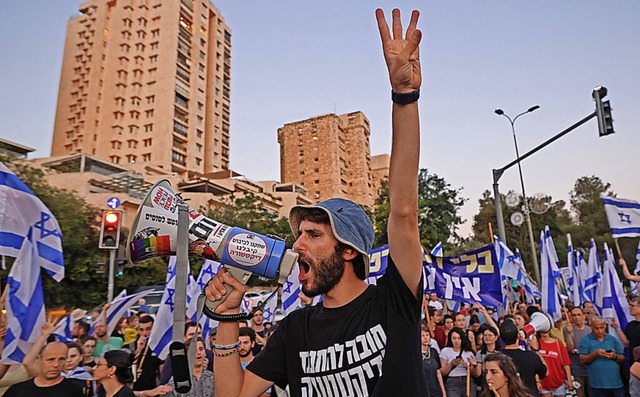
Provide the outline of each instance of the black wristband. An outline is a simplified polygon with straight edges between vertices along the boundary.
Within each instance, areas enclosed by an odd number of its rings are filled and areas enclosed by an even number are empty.
[[[414,102],[418,100],[420,96],[420,89],[407,93],[397,93],[393,91],[391,93],[391,97],[392,101],[396,104],[403,105],[408,104]]]

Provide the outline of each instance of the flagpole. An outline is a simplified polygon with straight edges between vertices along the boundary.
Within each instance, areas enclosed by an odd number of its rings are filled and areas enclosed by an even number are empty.
[[[617,251],[620,258],[623,258],[620,247],[619,246],[618,240],[616,237],[614,240]]]

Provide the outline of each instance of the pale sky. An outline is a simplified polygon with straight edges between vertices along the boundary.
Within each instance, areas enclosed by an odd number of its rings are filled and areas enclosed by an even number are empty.
[[[522,163],[527,195],[542,192],[565,201],[578,177],[595,175],[610,183],[619,197],[640,200],[640,130],[640,2],[632,0],[610,2],[594,1],[394,1],[337,0],[309,1],[256,1],[221,0],[214,2],[232,30],[231,168],[255,180],[280,179],[277,129],[285,124],[325,113],[363,111],[371,122],[372,155],[390,152],[390,90],[374,16],[375,7],[382,7],[388,16],[394,6],[402,9],[405,25],[412,8],[421,10],[423,84],[420,102],[422,133],[421,166],[438,174],[469,199],[461,214],[467,221],[460,231],[467,236],[483,190],[491,189],[491,168],[499,168],[516,158],[509,121],[493,113],[499,107],[512,117],[536,104],[542,108],[517,120],[516,126],[520,153],[526,152],[594,111],[591,90],[599,84],[608,87],[617,134],[599,139],[596,121],[592,120]],[[0,0],[0,136],[37,149],[31,158],[49,156],[67,18],[76,15],[80,1],[58,0]],[[499,181],[502,191],[521,190],[515,166]]]

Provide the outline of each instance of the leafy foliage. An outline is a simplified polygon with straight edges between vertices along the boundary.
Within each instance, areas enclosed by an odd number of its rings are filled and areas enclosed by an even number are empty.
[[[445,252],[454,245],[462,241],[457,231],[459,226],[464,222],[460,216],[459,212],[466,199],[461,196],[461,189],[454,189],[442,178],[435,174],[429,174],[428,169],[421,169],[418,176],[418,212],[421,243],[427,248],[431,248],[441,241],[444,246]],[[379,246],[387,243],[388,239],[387,232],[387,223],[389,215],[389,205],[388,184],[383,180],[380,195],[376,201],[376,208],[374,212],[374,223],[377,237],[373,246]]]

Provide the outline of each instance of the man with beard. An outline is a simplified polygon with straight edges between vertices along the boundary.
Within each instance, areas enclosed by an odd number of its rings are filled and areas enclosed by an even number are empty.
[[[216,383],[216,394],[228,396],[258,396],[274,384],[282,388],[289,386],[292,395],[339,396],[343,395],[380,396],[395,395],[410,396],[427,395],[421,357],[422,252],[419,235],[417,211],[418,194],[417,185],[420,133],[417,101],[421,84],[420,64],[418,48],[422,33],[416,29],[419,13],[414,11],[404,37],[399,10],[393,10],[392,29],[388,27],[382,10],[377,9],[376,15],[392,89],[392,149],[389,173],[389,217],[387,231],[389,250],[386,270],[375,286],[366,284],[369,268],[369,254],[374,238],[373,226],[363,209],[354,202],[340,198],[333,198],[312,206],[297,206],[292,208],[289,219],[292,230],[297,238],[292,248],[298,253],[299,277],[303,293],[308,296],[323,295],[322,303],[293,312],[280,323],[263,350],[243,372],[238,353],[238,322],[220,322],[215,349],[214,371],[216,378],[226,380]],[[221,301],[226,285],[233,287],[226,299],[215,310],[222,314],[238,314],[245,287],[222,269],[206,286],[207,299]]]
[[[108,329],[107,324],[101,320],[96,322],[94,326],[94,335],[93,335],[96,339],[96,347],[94,351],[93,356],[98,358],[102,357],[105,352],[112,350],[116,350],[122,348],[124,343],[122,338],[118,337],[113,337],[108,334]]]
[[[241,327],[239,330],[239,340],[240,344],[238,348],[238,352],[240,357],[240,361],[243,369],[255,358],[253,352],[255,345],[256,333],[252,328],[246,327]]]
[[[266,343],[267,335],[269,330],[265,327],[264,320],[264,312],[261,310],[257,310],[251,320],[250,325],[255,334],[254,342],[253,354],[256,355],[260,352]]]

